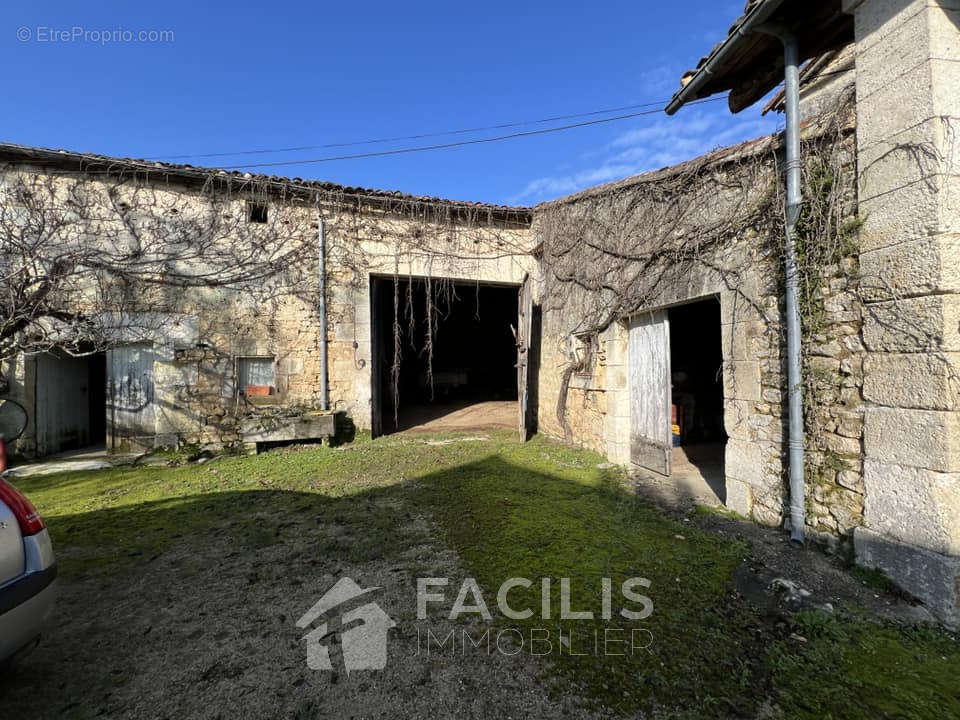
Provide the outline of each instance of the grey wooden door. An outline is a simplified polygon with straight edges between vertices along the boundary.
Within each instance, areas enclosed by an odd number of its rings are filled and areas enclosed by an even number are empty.
[[[94,441],[90,434],[90,413],[89,362],[87,357],[76,358],[65,355],[41,354],[36,356],[36,439],[38,456],[84,447]]]
[[[643,314],[632,319],[629,330],[628,358],[631,417],[631,459],[633,463],[663,475],[671,474],[672,439],[671,422],[671,379],[670,334],[668,315],[666,310]]]
[[[530,276],[526,274],[519,290],[518,299],[518,327],[516,332],[517,350],[518,396],[518,428],[521,442],[526,442],[529,438],[530,421],[529,417],[530,395],[530,376],[531,366],[530,362],[533,328],[533,308],[532,285]]]
[[[156,420],[154,372],[155,353],[150,343],[136,343],[113,348],[107,352],[107,409],[108,443],[111,448],[117,447],[126,437],[152,437],[156,435]]]

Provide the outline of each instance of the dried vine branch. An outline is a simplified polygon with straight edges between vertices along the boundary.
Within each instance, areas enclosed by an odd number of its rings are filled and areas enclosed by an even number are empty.
[[[577,338],[585,338],[589,347],[613,324],[643,310],[671,304],[696,294],[687,291],[691,277],[716,276],[725,288],[740,293],[746,269],[731,264],[726,256],[730,247],[753,247],[753,262],[767,264],[773,274],[781,271],[783,255],[783,186],[779,139],[769,138],[717,152],[673,168],[581,193],[539,208],[534,224],[542,240],[543,292],[544,315],[559,341],[558,354],[570,359],[563,369],[556,413],[562,430],[570,437],[566,406],[572,377],[587,370],[582,366],[593,357],[577,357],[569,350]],[[852,135],[852,96],[845,93],[836,107],[808,127],[805,142],[807,195],[810,199],[804,217],[804,247],[800,271],[809,297],[823,264],[853,250],[850,240],[856,229],[849,219],[856,216],[854,174],[848,149]],[[754,302],[746,292],[742,298]]]

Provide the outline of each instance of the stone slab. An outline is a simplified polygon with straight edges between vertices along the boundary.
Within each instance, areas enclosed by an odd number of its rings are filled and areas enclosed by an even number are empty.
[[[256,418],[243,421],[241,425],[241,435],[244,442],[285,442],[297,440],[307,440],[331,437],[335,434],[335,416],[331,414],[288,418]]]
[[[864,479],[865,497],[864,516],[867,526],[897,540],[940,553],[960,556],[960,473],[942,473],[881,462],[868,458],[864,464]]]
[[[922,601],[941,621],[954,628],[960,627],[960,558],[944,555],[896,541],[867,528],[860,527],[854,530],[854,542],[856,562],[862,566],[881,570],[897,585]]]
[[[960,471],[960,415],[954,412],[927,410],[912,410],[893,408],[870,407],[865,410],[864,452],[866,457],[888,463],[943,472]]]

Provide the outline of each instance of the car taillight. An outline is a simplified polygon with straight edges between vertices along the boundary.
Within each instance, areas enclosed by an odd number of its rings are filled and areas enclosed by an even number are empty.
[[[17,519],[23,536],[33,535],[45,529],[45,524],[34,506],[21,492],[4,480],[0,480],[0,500],[9,507]]]

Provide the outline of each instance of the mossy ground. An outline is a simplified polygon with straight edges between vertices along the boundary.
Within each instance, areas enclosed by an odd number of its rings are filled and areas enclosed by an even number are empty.
[[[600,613],[600,578],[648,578],[655,612],[645,621],[628,621],[618,616],[620,594],[614,593],[613,620],[575,621],[545,620],[502,621],[502,625],[563,631],[571,646],[555,645],[544,659],[547,681],[555,693],[576,693],[590,705],[628,716],[640,710],[686,717],[756,716],[761,710],[786,718],[960,718],[960,645],[941,631],[896,626],[853,613],[838,617],[822,613],[774,614],[752,608],[734,589],[732,575],[749,551],[746,543],[677,521],[625,492],[620,471],[598,468],[603,458],[540,438],[523,445],[496,433],[484,442],[454,436],[363,439],[341,448],[314,447],[177,467],[147,467],[30,478],[18,482],[46,517],[66,581],[99,576],[122,579],[185,538],[201,547],[206,536],[228,537],[240,552],[270,545],[287,532],[308,533],[311,525],[338,525],[355,529],[342,536],[325,535],[321,552],[353,562],[375,561],[423,538],[398,537],[397,528],[415,514],[427,514],[441,534],[427,541],[454,549],[493,605],[497,587],[510,576],[534,579],[533,589],[511,591],[512,606],[540,608],[539,579],[571,577],[571,607]],[[642,628],[645,647],[633,652],[614,641]],[[592,652],[594,639],[613,629],[611,654]],[[559,583],[553,582],[552,607],[559,608]]]

